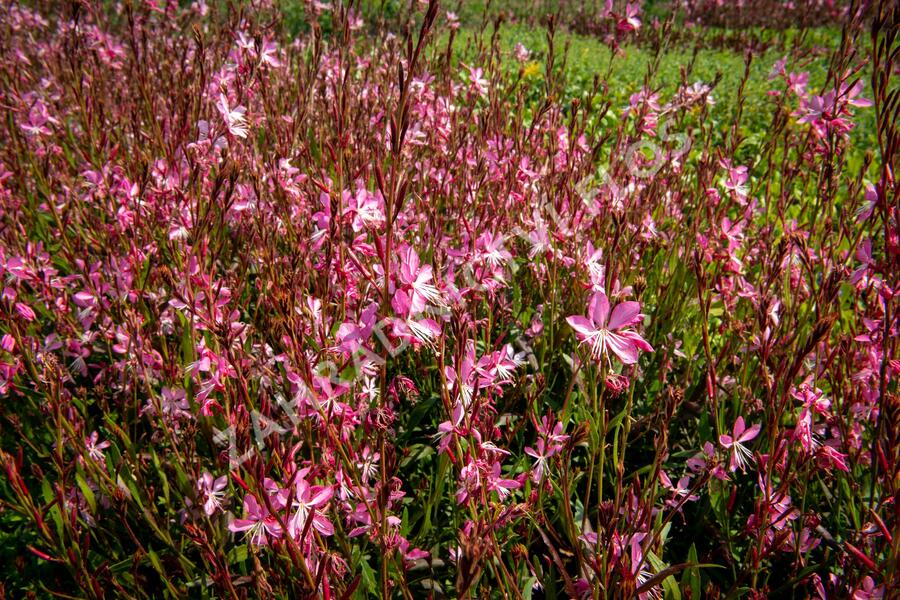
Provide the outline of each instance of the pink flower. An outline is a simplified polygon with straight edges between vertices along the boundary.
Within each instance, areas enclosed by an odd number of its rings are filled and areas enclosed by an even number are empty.
[[[91,459],[98,462],[106,460],[103,451],[111,445],[109,441],[105,441],[99,442],[99,436],[97,431],[93,431],[85,441],[85,446]]]
[[[279,68],[282,64],[278,56],[278,46],[273,40],[268,40],[263,43],[259,56],[261,65],[264,64],[274,68]]]
[[[479,68],[473,68],[469,67],[469,72],[471,84],[475,91],[477,91],[480,96],[487,96],[489,81],[485,78],[483,69]]]
[[[839,98],[846,102],[848,104],[855,107],[870,107],[874,104],[872,100],[860,96],[864,88],[863,80],[857,80],[853,86],[849,86],[846,82],[842,83],[840,89]]]
[[[753,461],[752,453],[742,444],[756,438],[760,430],[759,423],[746,429],[743,417],[738,417],[734,425],[732,435],[723,434],[719,438],[720,444],[727,449],[731,449],[730,471],[734,472],[738,468],[744,471],[748,463]]]
[[[514,56],[519,62],[523,62],[527,61],[530,57],[531,53],[526,46],[525,46],[520,42],[515,45],[514,50]]]
[[[419,313],[415,311],[414,302],[410,295],[402,289],[396,292],[391,301],[391,305],[395,312],[403,317],[391,320],[392,328],[392,334],[405,342],[418,346],[422,344],[431,345],[440,334],[440,325],[433,319],[419,317]]]
[[[876,586],[875,582],[869,575],[863,578],[862,586],[855,590],[853,596],[853,600],[874,600],[884,598],[884,586]]]
[[[733,166],[727,161],[723,161],[722,165],[727,171],[727,176],[723,184],[726,189],[732,192],[739,198],[746,198],[748,189],[746,184],[748,180],[748,167],[743,165]],[[725,221],[729,221],[726,217]]]
[[[524,447],[524,453],[536,459],[532,471],[532,480],[537,484],[542,481],[544,473],[547,468],[547,460],[555,454],[557,450],[553,447],[547,448],[545,440],[539,437],[536,445],[536,449],[529,447]]]
[[[439,291],[432,282],[433,275],[431,266],[426,264],[422,266],[419,256],[412,247],[407,247],[405,251],[401,252],[400,258],[399,279],[401,284],[409,290],[410,314],[418,314],[425,310],[428,303],[441,304],[441,296]]]
[[[834,468],[844,472],[849,472],[849,468],[846,461],[847,455],[840,452],[828,444],[823,444],[817,447],[816,459],[817,465],[820,469],[827,470]]]
[[[476,388],[482,387],[482,383],[487,383],[480,378],[476,368],[476,359],[474,342],[470,341],[466,343],[466,353],[461,362],[459,370],[450,365],[445,367],[445,376],[450,389],[458,400],[454,403],[453,418],[453,426],[457,426],[462,422],[465,411],[471,405]]]
[[[50,115],[46,105],[42,101],[38,99],[30,108],[28,116],[28,122],[21,125],[21,127],[26,134],[30,136],[47,135],[52,135],[52,131],[47,125],[58,125],[59,121]]]
[[[228,526],[229,530],[233,532],[248,532],[251,544],[259,546],[267,545],[269,536],[276,538],[282,538],[282,528],[275,516],[271,514],[265,506],[260,504],[253,495],[249,494],[244,497],[243,505],[246,518],[233,520]]]
[[[200,493],[200,499],[203,500],[203,507],[204,511],[208,516],[212,516],[215,512],[221,508],[221,502],[224,497],[228,479],[227,474],[214,479],[210,473],[204,472],[197,484],[197,488]]]
[[[769,74],[768,78],[770,81],[776,79],[780,76],[784,76],[786,72],[786,67],[788,58],[789,57],[785,56],[775,62]]]
[[[871,217],[878,202],[879,196],[878,188],[871,184],[867,184],[864,199],[865,201],[856,214],[858,222],[863,222],[867,220]]]
[[[36,315],[33,309],[26,304],[18,301],[15,305],[15,309],[16,313],[20,316],[26,321],[30,322],[35,321]]]
[[[476,259],[489,265],[492,267],[497,268],[503,265],[512,259],[512,255],[504,246],[504,238],[502,234],[496,234],[486,230],[476,241]]]
[[[569,436],[563,433],[564,429],[563,423],[559,421],[554,422],[550,415],[544,415],[538,427],[538,432],[549,441],[552,446],[557,446],[557,450],[561,449],[563,444],[569,439]]]
[[[610,351],[616,355],[624,364],[628,365],[637,363],[639,350],[652,352],[653,348],[637,332],[626,328],[643,320],[644,315],[640,314],[640,303],[633,301],[622,302],[610,311],[609,300],[604,292],[600,291],[592,295],[588,308],[589,316],[571,316],[566,319],[570,326],[574,329],[579,340],[590,345],[592,354],[599,362],[604,356],[610,361]]]
[[[11,335],[7,333],[3,335],[0,339],[0,348],[12,354],[15,350],[15,338]]]
[[[833,106],[833,97],[829,98],[828,95],[824,96],[812,95],[805,102],[801,102],[801,108],[806,111],[798,120],[799,123],[810,123],[822,118],[828,114],[830,106]],[[831,105],[828,104],[831,99]]]
[[[294,512],[288,524],[288,530],[292,538],[297,538],[304,535],[310,526],[314,528],[321,534],[327,536],[333,535],[334,529],[332,524],[319,510],[328,503],[334,492],[332,487],[311,486],[304,478],[308,470],[305,469],[299,472],[295,486],[295,493],[292,505]]]
[[[806,93],[806,89],[809,79],[809,72],[802,72],[798,74],[791,72],[787,77],[788,86],[791,91],[798,96],[802,96]]]
[[[507,497],[511,490],[520,488],[521,484],[517,480],[502,478],[501,471],[501,467],[499,462],[494,462],[487,476],[487,490],[496,492],[501,500]]]
[[[679,479],[676,485],[662,469],[659,473],[659,478],[663,486],[672,493],[672,497],[665,501],[667,505],[680,511],[680,506],[689,501],[695,501],[699,499],[698,495],[691,493],[690,476],[686,475]]]
[[[635,586],[639,588],[653,576],[649,562],[644,556],[643,549],[641,544],[646,536],[644,533],[637,533],[630,539],[630,566],[631,574],[634,578]],[[638,597],[642,600],[659,597],[654,585],[649,591],[641,593]]]
[[[224,119],[229,132],[236,137],[246,138],[248,133],[248,128],[245,118],[246,108],[242,106],[231,108],[229,104],[227,96],[221,93],[217,107]]]
[[[641,21],[639,17],[641,10],[640,3],[628,2],[625,9],[625,14],[620,17],[617,27],[619,31],[624,33],[627,32],[635,31],[641,27]]]

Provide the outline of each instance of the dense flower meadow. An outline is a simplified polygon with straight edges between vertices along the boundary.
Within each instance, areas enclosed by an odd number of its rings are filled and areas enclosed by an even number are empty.
[[[649,14],[639,1],[597,3],[590,29],[609,52],[587,81],[572,83],[565,9],[543,21],[541,43],[505,42],[500,33],[510,15],[488,7],[474,24],[455,2],[220,2],[12,0],[0,8],[0,535],[0,598],[854,598],[896,598],[900,591],[900,356],[898,352],[900,104],[900,9],[894,2],[813,2],[832,27],[829,44],[808,44],[803,30],[777,45],[740,51],[744,71],[700,79],[689,49],[745,40],[700,22],[740,25],[706,1],[677,3]],[[608,83],[622,56],[640,50],[650,58],[625,89]],[[770,2],[745,1],[735,14],[777,21]],[[675,73],[660,67],[674,39],[689,50]],[[765,63],[762,94],[749,83]]]

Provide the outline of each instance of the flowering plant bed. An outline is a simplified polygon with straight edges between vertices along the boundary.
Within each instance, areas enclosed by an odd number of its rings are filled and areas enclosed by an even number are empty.
[[[900,588],[896,501],[900,479],[900,400],[898,396],[898,157],[900,153],[900,10],[893,2],[820,6],[841,30],[793,30],[779,46],[704,28],[689,10],[608,1],[591,13],[590,38],[558,12],[537,25],[507,24],[509,13],[429,2],[184,3],[107,3],[12,2],[0,9],[0,276],[0,597],[255,598],[643,598],[893,598]]]

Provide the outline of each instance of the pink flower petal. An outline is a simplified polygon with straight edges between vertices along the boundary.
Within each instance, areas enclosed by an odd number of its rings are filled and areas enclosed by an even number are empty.
[[[582,316],[569,316],[566,320],[569,325],[577,332],[583,335],[589,335],[594,333],[595,331],[594,325],[586,318]]]
[[[608,332],[607,337],[607,343],[609,347],[623,363],[627,365],[634,364],[638,361],[638,349],[632,341],[622,336]]]
[[[615,330],[634,323],[637,316],[640,312],[640,303],[633,301],[627,301],[619,304],[612,310],[607,327],[611,330]]]
[[[594,294],[591,298],[589,305],[589,314],[595,326],[602,326],[606,324],[606,321],[609,314],[609,301],[605,293],[601,291]]]

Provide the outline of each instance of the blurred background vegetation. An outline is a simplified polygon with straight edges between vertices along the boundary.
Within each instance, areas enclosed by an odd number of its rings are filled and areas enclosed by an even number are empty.
[[[687,20],[684,10],[674,9],[670,0],[644,0],[640,15],[643,26],[627,43],[613,47],[589,24],[599,19],[605,0],[454,0],[442,3],[442,11],[453,13],[459,20],[453,59],[472,66],[479,46],[497,40],[504,69],[522,69],[525,82],[532,85],[535,100],[541,97],[548,48],[547,27],[552,20],[556,30],[554,46],[565,51],[566,61],[556,63],[566,84],[564,103],[588,95],[596,76],[615,101],[613,115],[620,115],[632,96],[645,86],[649,69],[659,53],[659,64],[649,81],[651,89],[667,100],[682,82],[682,70],[691,64],[688,82],[716,83],[712,96],[716,104],[709,110],[713,126],[724,135],[731,127],[738,112],[737,91],[744,78],[747,55],[752,55],[741,108],[745,134],[739,153],[748,159],[757,155],[773,116],[769,93],[779,86],[768,78],[775,63],[796,46],[805,58],[802,64],[788,64],[788,71],[809,72],[808,90],[821,94],[828,86],[828,57],[841,40],[841,21],[822,24],[827,18],[812,16],[808,25],[786,14],[774,15],[764,23],[744,25],[740,18],[705,14],[708,23],[733,23],[725,26]],[[363,0],[360,4],[361,17],[368,27],[399,26],[410,12],[410,0]],[[850,166],[859,166],[866,148],[874,147],[874,111],[861,111],[851,138]],[[310,29],[303,1],[282,0],[285,27],[291,36]],[[532,53],[527,63],[521,66],[512,57],[515,46],[522,43]],[[441,38],[431,46],[434,52],[444,51],[449,33],[445,26]],[[331,33],[330,12],[318,16],[325,37]],[[671,29],[665,37],[656,32],[669,19]],[[748,15],[768,14],[755,9],[746,11]],[[614,11],[623,9],[621,0],[615,0]],[[666,37],[666,46],[659,47],[658,39]],[[819,6],[819,0],[807,0]]]

